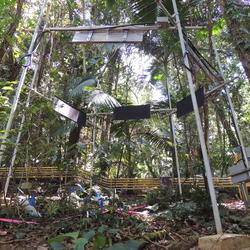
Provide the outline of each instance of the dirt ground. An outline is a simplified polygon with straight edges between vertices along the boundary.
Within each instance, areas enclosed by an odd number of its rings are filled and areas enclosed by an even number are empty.
[[[93,203],[89,204],[85,203],[81,209],[77,209],[73,206],[66,205],[57,201],[47,201],[45,196],[38,203],[37,207],[42,213],[42,218],[26,216],[22,208],[16,205],[15,198],[12,202],[9,200],[5,201],[9,206],[1,206],[0,211],[0,218],[7,219],[20,220],[21,223],[8,222],[0,220],[0,250],[25,249],[31,249],[44,250],[51,249],[48,243],[48,239],[66,233],[78,231],[81,233],[88,231],[94,228],[97,232],[101,226],[104,226],[118,229],[116,233],[111,236],[105,231],[105,237],[107,237],[110,246],[115,243],[121,242],[125,242],[131,239],[136,240],[144,240],[145,244],[139,249],[197,249],[198,238],[207,235],[215,234],[213,222],[213,216],[208,214],[193,216],[186,214],[175,215],[175,217],[161,216],[155,216],[157,212],[146,212],[144,207],[147,206],[145,198],[135,193],[120,197],[121,200],[125,200],[129,208],[125,208],[121,209],[116,206],[111,206],[107,209],[101,208]],[[250,234],[250,210],[245,208],[243,201],[234,198],[225,200],[221,205],[227,209],[223,210],[222,221],[224,232],[231,233],[239,233]],[[96,247],[92,242],[99,236],[97,235],[85,245],[85,249],[104,249]],[[74,249],[72,242],[65,240],[65,249]],[[32,222],[37,224],[30,224],[26,222]],[[135,205],[138,208],[134,209]],[[72,201],[68,201],[68,204]]]
[[[35,218],[27,217],[22,219],[38,223],[39,224],[16,223],[0,222],[0,249],[3,250],[10,249],[8,250],[17,249],[34,249],[43,250],[50,249],[48,245],[48,240],[51,236],[51,235],[63,233],[70,230],[71,227],[74,232],[74,225],[78,225],[83,217],[81,214],[57,218],[49,217]],[[154,238],[148,239],[148,243],[141,249],[164,249],[164,246],[173,245],[171,249],[196,249],[198,237],[211,234],[211,228],[206,228],[201,225],[192,223],[187,220],[175,222],[160,218],[154,220],[147,217],[148,228],[142,228],[142,231],[148,232],[149,227],[151,232],[162,232],[162,236],[160,234]],[[241,216],[241,218],[249,221],[250,217],[250,211],[245,209],[241,200],[232,200],[224,203],[232,212],[232,216]],[[124,225],[120,238],[122,240],[130,238],[136,238],[135,235],[143,235],[138,230],[128,225],[129,226]],[[113,216],[123,217],[125,221],[127,218],[140,217],[140,215],[132,215],[124,213],[119,213]],[[173,243],[177,243],[179,242],[184,242],[184,244],[175,247]],[[84,249],[92,249],[91,244],[88,248]],[[68,249],[71,248],[69,244]]]

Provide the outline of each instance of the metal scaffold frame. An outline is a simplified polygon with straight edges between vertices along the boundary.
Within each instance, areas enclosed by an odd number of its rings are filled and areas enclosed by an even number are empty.
[[[217,62],[220,70],[219,76],[214,74],[209,68],[207,60],[201,60],[195,51],[183,30],[180,21],[176,0],[172,0],[174,15],[171,15],[160,0],[157,1],[157,3],[167,16],[171,25],[166,27],[159,25],[146,26],[133,24],[134,25],[121,25],[97,27],[71,27],[67,28],[61,27],[44,28],[41,32],[68,31],[82,31],[105,30],[111,29],[116,30],[173,30],[177,29],[183,57],[184,64],[193,106],[198,133],[204,162],[213,212],[216,228],[218,234],[222,233],[222,227],[215,192],[210,164],[207,149],[205,144],[205,140],[195,92],[195,87],[193,82],[188,54],[190,52],[197,64],[203,69],[205,73],[212,81],[220,84],[217,88],[223,87],[226,85],[220,61],[214,40],[212,42],[216,57]],[[0,167],[2,162],[6,141],[10,132],[19,100],[20,94],[26,78],[28,67],[23,67],[16,93],[13,100],[13,104],[10,113],[0,149]],[[236,131],[242,151],[244,161],[247,169],[249,166],[243,141],[241,135],[236,115],[230,95],[227,87],[225,87],[227,97]],[[34,46],[40,31],[40,27],[44,14],[48,0],[44,0],[41,9],[36,26],[33,34],[31,43],[27,53],[27,55],[31,55],[34,51]],[[20,140],[22,127],[25,121],[25,117],[23,114],[20,127],[11,161],[5,186],[4,193],[6,196],[11,176],[17,151],[18,144]],[[175,155],[178,179],[179,192],[182,197],[182,191],[180,177],[180,169],[177,148],[174,119],[170,113],[170,119]],[[170,110],[172,110],[171,97],[168,80],[167,81],[167,88]],[[29,89],[33,92],[33,87],[37,72],[35,69],[32,81]],[[96,111],[93,115],[94,125],[94,137],[95,139],[96,127]],[[30,91],[26,101],[26,107],[29,107],[30,97]],[[199,29],[204,27],[191,26],[193,27],[185,27],[192,29]],[[93,155],[95,151],[95,141],[93,141]],[[221,78],[223,83],[221,85]],[[205,67],[202,67],[203,63]]]
[[[213,211],[216,228],[217,233],[220,234],[222,233],[222,226],[217,202],[216,197],[215,190],[212,178],[211,168],[210,165],[207,151],[205,141],[203,130],[197,102],[192,76],[191,72],[188,70],[190,67],[189,58],[188,60],[187,51],[185,45],[185,41],[183,35],[183,33],[180,21],[179,14],[175,0],[172,0],[172,4],[173,4],[176,22],[177,27],[183,55],[186,74],[187,76],[192,102],[195,115],[196,123],[198,131],[201,148],[203,157],[203,159],[206,171],[207,178],[210,195]]]

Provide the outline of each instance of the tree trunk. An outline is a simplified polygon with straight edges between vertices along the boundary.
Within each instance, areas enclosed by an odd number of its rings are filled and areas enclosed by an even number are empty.
[[[245,2],[242,0],[220,0],[220,4],[222,8],[222,11],[225,18],[230,36],[238,55],[247,76],[250,82],[250,45],[249,41],[250,25],[249,27],[250,21],[249,13],[250,11],[250,4]]]
[[[81,128],[80,126],[77,126],[71,130],[69,137],[68,143],[67,158],[72,158],[72,160],[75,156],[76,158],[76,144],[79,140],[80,136]]]
[[[26,0],[18,0],[17,2],[17,6],[15,16],[14,15],[13,21],[10,25],[4,36],[3,42],[1,43],[0,48],[0,63],[2,63],[3,58],[6,52],[11,45],[10,41],[16,31],[17,28],[22,15],[22,11],[23,5],[25,1]]]
[[[215,108],[216,116],[217,117],[219,118],[222,125],[226,132],[229,139],[229,141],[233,148],[238,146],[238,142],[236,136],[235,137],[235,132],[233,131],[229,121],[228,121],[224,110],[225,110],[223,102],[221,100],[217,101],[213,100],[214,108]]]
[[[145,160],[144,162],[148,169],[148,170],[150,173],[152,177],[153,178],[157,178],[158,177],[156,173],[154,172],[153,167],[150,161]]]

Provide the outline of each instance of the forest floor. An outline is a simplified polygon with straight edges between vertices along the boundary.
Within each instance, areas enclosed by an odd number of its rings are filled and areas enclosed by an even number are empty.
[[[18,220],[22,221],[22,223],[15,223],[18,221],[0,221],[0,250],[4,249],[37,249],[41,250],[52,249],[107,249],[111,250],[132,249],[197,249],[198,238],[207,235],[215,234],[215,230],[213,221],[213,217],[209,209],[201,211],[192,201],[176,202],[171,201],[163,209],[160,203],[149,206],[145,193],[135,192],[129,193],[121,193],[115,203],[111,201],[108,206],[100,207],[100,202],[91,200],[78,201],[69,199],[68,191],[61,196],[60,200],[55,198],[58,197],[58,191],[53,190],[42,192],[42,190],[37,197],[37,202],[36,207],[41,213],[43,217],[32,217],[27,215],[22,207],[17,204],[14,196],[8,206],[2,206],[0,212],[0,218]],[[238,199],[227,197],[220,205],[220,209],[223,227],[225,233],[237,233],[250,234],[250,211],[246,209],[243,202]],[[25,222],[34,222],[38,224],[30,224]]]

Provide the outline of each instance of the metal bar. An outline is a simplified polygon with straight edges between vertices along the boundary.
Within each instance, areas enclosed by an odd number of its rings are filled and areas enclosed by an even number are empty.
[[[209,189],[213,212],[216,228],[217,233],[220,234],[222,233],[222,226],[218,207],[215,192],[210,165],[207,151],[204,136],[200,117],[195,92],[193,81],[191,73],[188,69],[190,68],[190,65],[188,57],[186,51],[184,38],[179,16],[178,9],[177,10],[176,0],[172,0],[174,10],[175,14],[176,23],[178,30],[179,37],[181,45],[181,47],[184,59],[184,63],[186,67],[186,72],[188,80],[191,97],[195,115],[196,123],[198,131],[204,163],[205,166]]]
[[[35,94],[36,94],[45,99],[48,101],[53,102],[53,100],[44,95],[33,88],[32,88],[28,86],[24,85],[24,87],[28,89],[34,93]]]
[[[151,112],[176,112],[176,109],[174,108],[172,109],[153,109],[149,111]],[[90,113],[86,115],[88,116],[103,115],[113,115],[113,112],[102,112],[100,113]]]
[[[221,89],[230,83],[239,78],[240,77],[235,77],[229,81],[223,83],[217,86],[205,93],[205,95],[206,97]]]
[[[9,117],[5,130],[3,139],[1,143],[0,152],[0,167],[1,165],[4,151],[6,147],[5,144],[8,136],[11,129],[15,114],[19,100],[21,92],[26,76],[28,69],[28,67],[24,67],[22,70],[21,75],[19,82],[13,102]],[[40,24],[41,24],[42,20],[46,7],[47,1],[49,0],[44,0],[38,19],[34,32],[30,46],[28,50],[27,54],[32,54],[36,40],[38,36],[39,32],[38,32]],[[11,174],[11,169],[9,169],[9,170]],[[27,62],[27,57],[26,60]]]
[[[156,0],[157,3],[161,8],[169,19],[171,23],[171,24],[175,26],[175,22],[172,15],[171,16],[171,12],[170,14],[169,12],[164,5],[161,0]]]
[[[6,196],[8,191],[9,183],[12,176],[13,169],[16,157],[18,146],[22,133],[23,125],[24,127],[25,118],[25,114],[22,115],[21,123],[19,129],[18,135],[15,143],[14,150],[12,156],[11,162],[9,168],[9,170],[5,185],[4,191],[4,195]],[[35,68],[30,88],[33,88],[35,83],[38,72],[39,67],[38,63]],[[25,108],[28,108],[29,106],[31,95],[31,91],[29,91],[25,106]],[[47,13],[45,22],[47,22],[48,17],[48,13]],[[40,53],[39,58],[41,58],[41,54]],[[46,26],[46,23],[45,24]]]
[[[4,191],[5,196],[7,195],[10,178],[12,177],[12,170],[14,166],[15,161],[18,148],[18,145],[21,137],[24,124],[25,120],[25,114],[23,114],[22,117],[21,121],[17,138],[15,143],[14,150],[12,156],[11,162],[9,168],[9,172],[6,181]],[[25,106],[25,108],[28,108],[29,106],[31,95],[31,89],[33,89],[38,72],[39,65],[37,64],[35,69],[30,87],[30,91],[29,91]]]
[[[180,167],[178,154],[177,147],[175,131],[175,126],[174,119],[172,114],[170,114],[170,122],[172,134],[173,141],[174,147],[175,156],[177,172],[178,182],[178,184],[180,196],[182,199],[182,189],[180,175]],[[167,87],[167,91],[169,106],[170,109],[172,109],[171,95],[169,86],[169,82],[168,77],[166,83]]]
[[[246,168],[250,169],[249,165],[245,147],[244,144],[239,127],[238,122],[237,116],[233,105],[232,99],[231,99],[229,91],[227,87],[225,87],[226,94],[227,98],[231,111],[232,117],[237,135],[239,140],[243,157]],[[220,73],[224,81],[225,81],[225,78],[222,67],[218,52],[216,46],[216,44],[213,37],[211,37],[212,44],[215,55],[216,60],[219,67]],[[250,177],[250,173],[249,171],[249,175]]]
[[[90,26],[82,27],[84,26],[72,27],[53,27],[47,28],[43,31],[44,30],[39,30],[39,32],[47,32],[66,31],[73,31],[71,32],[80,31],[86,31],[105,30],[111,29],[114,30],[139,30],[143,31],[158,30],[176,30],[176,27],[172,26],[166,27],[164,27],[160,25],[145,26],[143,25],[137,25],[133,26],[126,26],[122,27],[110,26]],[[204,30],[208,28],[205,26],[185,26],[185,29],[188,30]],[[28,32],[32,32],[35,30],[33,29],[21,29],[23,31]]]
[[[90,173],[91,180],[90,181],[90,185],[91,189],[93,185],[93,179],[92,181],[93,175],[94,166],[95,160],[95,154],[96,150],[95,146],[96,140],[96,125],[97,121],[96,108],[94,108],[93,126],[93,134],[92,155],[92,161]]]

